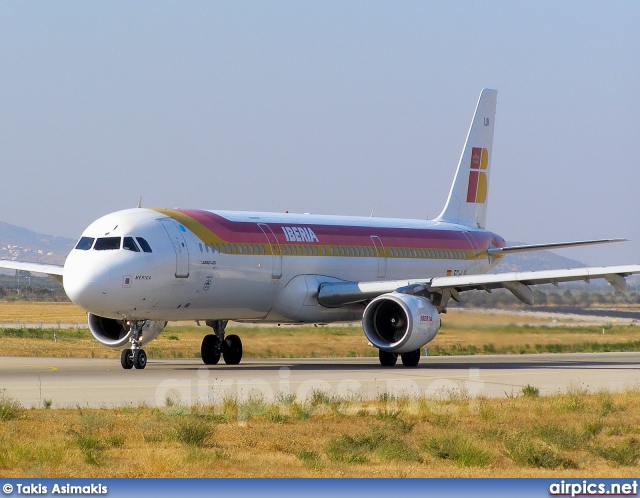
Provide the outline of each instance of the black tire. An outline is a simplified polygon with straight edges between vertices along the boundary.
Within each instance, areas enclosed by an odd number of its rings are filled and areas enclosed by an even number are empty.
[[[420,358],[420,349],[419,349],[406,353],[401,353],[401,357],[403,365],[407,367],[415,367],[419,364]]]
[[[131,351],[130,349],[124,349],[121,353],[121,357],[120,359],[122,368],[125,369],[131,369],[133,366],[133,360],[132,356]]]
[[[209,365],[214,365],[219,363],[220,357],[220,353],[218,345],[219,341],[218,337],[212,334],[208,334],[203,338],[201,346],[201,357],[204,364]]]
[[[143,369],[146,367],[147,361],[147,356],[144,350],[140,349],[136,349],[134,353],[133,358],[133,365],[134,365],[136,369]]]
[[[224,359],[225,363],[229,365],[235,365],[239,364],[242,358],[242,343],[240,338],[236,335],[230,335],[226,337],[224,346],[222,354]]]
[[[398,358],[398,354],[379,350],[379,360],[381,365],[385,367],[391,367],[395,366]]]

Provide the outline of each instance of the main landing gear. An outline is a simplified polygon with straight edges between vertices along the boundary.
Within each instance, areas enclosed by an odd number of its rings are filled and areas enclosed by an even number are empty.
[[[235,365],[239,364],[242,358],[242,343],[240,338],[236,335],[230,335],[225,338],[225,330],[228,320],[207,320],[206,325],[212,328],[215,333],[206,335],[203,339],[201,347],[201,356],[204,364],[209,365],[214,365],[218,363],[222,354],[225,363],[229,365]]]
[[[405,353],[400,354],[403,365],[407,367],[415,367],[419,364],[420,356],[420,349],[418,349],[413,351]],[[385,367],[392,367],[396,364],[399,354],[379,350],[379,360],[381,365]]]
[[[141,347],[141,331],[145,321],[131,321],[130,324],[131,340],[130,338],[131,345],[131,349],[126,349],[121,352],[121,366],[125,369],[130,369],[134,367],[137,369],[145,369],[147,362],[147,356],[145,352]]]

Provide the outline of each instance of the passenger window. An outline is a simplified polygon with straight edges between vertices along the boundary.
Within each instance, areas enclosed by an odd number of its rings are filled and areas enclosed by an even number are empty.
[[[106,237],[102,238],[97,238],[94,248],[96,250],[115,250],[120,249],[121,241],[121,237]]]
[[[95,240],[95,238],[87,237],[81,237],[76,246],[75,249],[84,250],[90,250]]]
[[[136,239],[141,248],[143,252],[148,253],[152,253],[152,250],[146,239],[145,239],[141,237],[136,237]]]
[[[134,240],[133,237],[125,237],[123,241],[123,249],[128,250],[134,252],[140,252],[140,250]]]

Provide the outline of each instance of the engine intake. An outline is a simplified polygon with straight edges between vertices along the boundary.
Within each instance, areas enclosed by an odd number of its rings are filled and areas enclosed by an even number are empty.
[[[432,340],[438,333],[440,326],[440,320],[438,312],[427,298],[394,292],[379,296],[370,302],[363,314],[363,329],[366,336],[373,345],[381,350],[396,353],[405,353],[417,350]]]
[[[88,318],[89,328],[92,334],[101,344],[114,349],[123,349],[130,341],[130,329],[127,321],[108,318],[103,317],[89,313]],[[146,321],[143,326],[140,341],[142,346],[149,343],[159,335],[166,326],[167,322],[161,321]]]

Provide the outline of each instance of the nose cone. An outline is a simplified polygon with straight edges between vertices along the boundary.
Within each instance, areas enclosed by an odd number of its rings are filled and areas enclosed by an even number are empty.
[[[72,251],[65,262],[64,271],[64,288],[67,295],[73,302],[85,310],[102,316],[110,307],[110,300],[112,293],[109,267],[96,261],[88,251]]]

